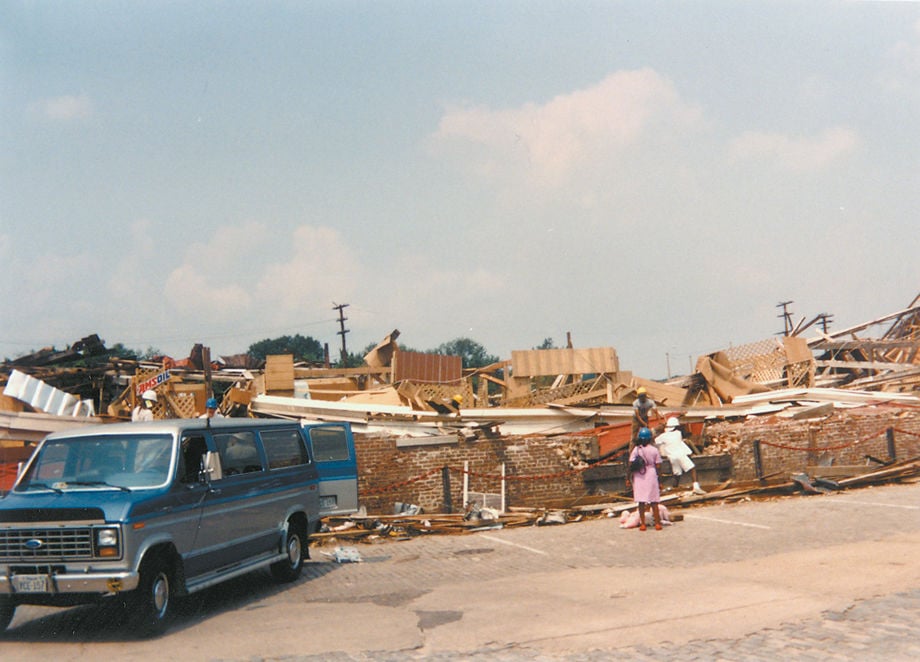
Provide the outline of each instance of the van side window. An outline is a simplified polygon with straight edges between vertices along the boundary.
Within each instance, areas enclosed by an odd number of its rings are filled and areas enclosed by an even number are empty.
[[[203,457],[207,451],[207,447],[206,442],[203,436],[195,436],[191,435],[182,438],[181,443],[181,450],[179,463],[178,478],[181,483],[190,484],[198,483]]]
[[[311,440],[316,462],[341,461],[350,460],[345,427],[334,427],[322,427],[310,429]]]
[[[269,469],[274,469],[309,464],[309,458],[300,432],[296,428],[287,430],[262,431],[261,436],[262,444],[268,458]]]
[[[254,433],[246,431],[232,433],[214,434],[214,440],[220,455],[223,475],[228,476],[239,474],[262,471],[263,467],[256,443]]]

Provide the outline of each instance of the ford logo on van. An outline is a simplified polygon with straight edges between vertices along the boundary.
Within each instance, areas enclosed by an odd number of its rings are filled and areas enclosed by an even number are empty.
[[[42,547],[44,544],[42,540],[33,538],[25,541],[24,545],[27,549],[32,550],[36,550]]]

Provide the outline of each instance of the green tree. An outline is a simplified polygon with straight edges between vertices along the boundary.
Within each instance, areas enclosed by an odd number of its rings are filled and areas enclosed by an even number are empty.
[[[540,345],[533,349],[540,350],[556,349],[553,339],[550,337],[546,337]]]
[[[266,356],[274,354],[293,354],[295,361],[321,362],[325,359],[323,345],[317,340],[311,337],[305,337],[298,334],[294,336],[283,336],[272,339],[265,339],[252,344],[248,350],[248,354],[259,361],[265,360]]]
[[[149,360],[163,355],[162,351],[158,348],[152,346],[148,346],[147,349],[140,353],[139,353],[138,357],[142,360]]]
[[[464,368],[478,368],[498,362],[500,359],[496,356],[488,354],[484,347],[479,343],[469,338],[461,337],[439,345],[436,349],[429,351],[432,353],[445,355],[460,356],[462,360],[462,364]]]
[[[136,360],[141,353],[140,351],[131,349],[120,343],[116,343],[107,349],[110,356],[117,358],[132,360]]]

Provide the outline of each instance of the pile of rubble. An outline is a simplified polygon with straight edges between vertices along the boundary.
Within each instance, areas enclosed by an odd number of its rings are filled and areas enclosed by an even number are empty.
[[[420,536],[441,535],[462,535],[488,530],[519,527],[569,524],[591,519],[622,517],[637,510],[638,504],[627,498],[611,501],[611,496],[607,495],[594,503],[553,508],[531,508],[513,507],[504,512],[488,509],[475,509],[462,513],[420,513],[370,516],[365,514],[324,518],[320,532],[311,535],[311,544],[320,547],[359,543],[368,544],[407,540]],[[710,503],[730,503],[744,500],[827,494],[847,489],[894,482],[909,484],[920,482],[920,459],[882,463],[869,466],[861,473],[837,480],[822,478],[814,479],[805,474],[794,474],[787,479],[755,481],[740,484],[730,480],[703,494],[688,492],[663,494],[661,502],[670,512],[670,522],[683,520],[680,510]]]
[[[440,438],[476,439],[512,435],[552,435],[628,426],[637,389],[644,386],[663,417],[676,414],[697,435],[705,422],[769,415],[778,419],[822,417],[847,408],[881,405],[920,406],[920,300],[918,296],[903,310],[837,332],[826,331],[826,316],[788,325],[785,335],[700,356],[693,374],[664,381],[647,380],[621,368],[615,348],[573,348],[513,351],[510,359],[480,368],[463,368],[461,357],[403,351],[397,346],[398,330],[393,331],[365,356],[365,365],[354,369],[296,363],[291,355],[269,356],[261,366],[244,357],[225,357],[212,361],[209,348],[197,344],[185,360],[162,357],[154,361],[133,361],[115,357],[96,334],[81,339],[63,351],[50,348],[0,364],[0,462],[28,454],[28,445],[61,426],[128,419],[145,389],[157,392],[156,418],[197,416],[204,412],[206,398],[217,395],[223,415],[291,418],[307,421],[348,421],[358,434]],[[824,328],[808,339],[805,332],[823,324]],[[719,451],[731,452],[730,444]]]

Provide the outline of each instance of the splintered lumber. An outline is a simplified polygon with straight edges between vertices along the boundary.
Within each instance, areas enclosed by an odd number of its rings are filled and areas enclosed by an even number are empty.
[[[838,481],[838,484],[844,487],[867,484],[902,478],[912,477],[920,472],[920,457],[915,457],[910,459],[887,466],[885,468]]]
[[[392,535],[397,531],[402,531],[409,535],[432,534],[464,534],[488,528],[501,528],[534,524],[546,512],[534,511],[527,513],[519,512],[501,515],[494,519],[468,519],[465,514],[439,513],[408,515],[404,514],[373,516],[331,516],[323,519],[327,526],[334,522],[355,522],[358,527],[336,531],[331,531],[316,535],[317,539],[337,537],[363,537],[353,532],[364,531],[368,534],[377,533],[383,535]],[[335,529],[341,527],[329,527]]]
[[[337,531],[319,532],[313,533],[309,535],[309,539],[314,540],[320,540],[334,538],[360,538],[372,535],[379,532],[373,529],[366,529],[355,528],[351,529]]]
[[[864,464],[862,465],[838,465],[824,466],[810,465],[806,467],[806,473],[813,478],[824,478],[851,477],[860,476],[866,474],[868,470],[873,470],[877,467],[869,467]]]

